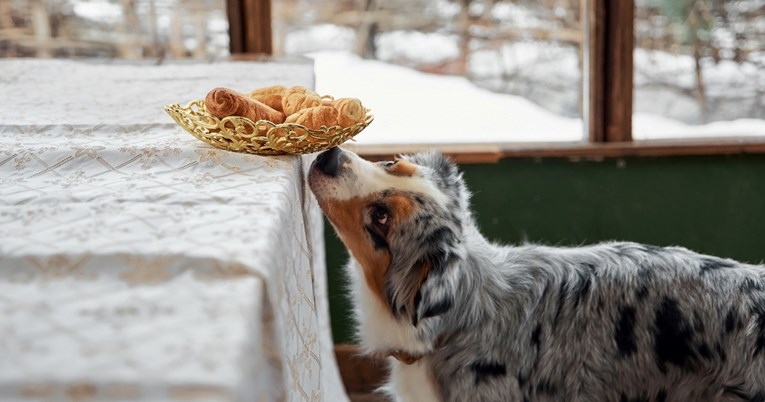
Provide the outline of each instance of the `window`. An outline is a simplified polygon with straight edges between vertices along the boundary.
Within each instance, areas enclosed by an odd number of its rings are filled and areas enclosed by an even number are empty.
[[[762,1],[749,0],[737,1],[709,0],[637,0],[635,9],[634,94],[633,132],[636,139],[646,139],[686,137],[765,135],[765,12]]]
[[[129,59],[154,58],[211,58],[227,56],[229,47],[228,21],[226,15],[225,0],[0,0],[0,57],[95,57]]]
[[[580,141],[585,137],[582,119],[583,103],[582,67],[584,63],[583,0],[459,1],[434,0],[348,1],[318,1],[274,0],[274,33],[275,51],[287,54],[304,54],[315,59],[318,91],[335,95],[360,97],[373,111],[376,121],[357,139],[360,144],[443,143],[491,143],[521,141]]]
[[[479,114],[493,118],[488,126],[459,127],[458,122],[466,119],[455,107],[420,121],[448,122],[410,127],[400,122],[418,118],[418,104],[430,99],[408,99],[427,92],[447,101],[454,98],[447,93],[437,93],[438,83],[420,88],[404,85],[405,74],[383,88],[404,88],[392,93],[405,95],[389,111],[376,108],[379,118],[369,130],[382,129],[378,138],[363,137],[358,142],[398,143],[445,142],[456,139],[466,142],[496,144],[500,155],[604,156],[649,154],[762,152],[765,148],[765,102],[763,94],[765,36],[763,30],[765,15],[760,1],[687,0],[457,1],[377,2],[373,0],[322,3],[335,7],[315,7],[313,13],[300,9],[302,1],[274,0],[283,11],[277,13],[277,40],[285,52],[315,55],[324,49],[355,51],[365,58],[410,66],[422,71],[465,76],[474,85],[515,101],[493,109],[488,101],[469,100]],[[351,93],[370,81],[380,81],[380,70],[372,69],[353,77],[356,66],[336,79],[342,92]],[[351,62],[367,63],[358,58],[326,60],[319,53],[317,59],[319,87],[323,88],[322,71],[340,71]],[[522,108],[530,104],[542,111],[536,115]],[[423,140],[419,133],[430,130],[434,139]],[[384,115],[391,119],[390,125],[380,123]],[[321,38],[310,43],[313,31]],[[676,139],[672,141],[631,141],[636,140]],[[584,135],[588,143],[576,142]],[[335,82],[328,82],[326,88],[334,88]]]

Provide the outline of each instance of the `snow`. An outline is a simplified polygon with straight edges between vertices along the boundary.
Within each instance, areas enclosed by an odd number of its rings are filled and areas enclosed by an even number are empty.
[[[738,136],[744,137],[749,136],[765,136],[765,120],[755,119],[739,119],[731,121],[718,121],[702,125],[689,125],[670,118],[655,114],[641,113],[634,113],[633,118],[633,138],[640,140],[657,139],[725,137]]]
[[[119,22],[123,16],[123,12],[122,7],[118,4],[103,2],[93,2],[88,1],[84,2],[74,2],[73,7],[73,12],[80,17],[101,21],[115,23]]]
[[[416,60],[420,63],[429,64],[434,64],[459,57],[458,39],[457,35],[449,35],[438,33],[429,33],[414,31],[395,31],[392,32],[380,34],[377,40],[377,51],[376,56],[382,60]]]
[[[356,138],[359,144],[424,143],[492,143],[518,141],[576,141],[583,137],[582,120],[558,116],[521,97],[495,93],[476,87],[463,77],[432,75],[378,61],[364,60],[345,52],[318,52],[307,55],[315,60],[316,90],[322,94],[330,94],[336,97],[353,97],[361,99],[375,117],[375,121]]]
[[[307,55],[315,60],[317,91],[322,94],[330,94],[336,97],[355,97],[361,99],[375,117],[375,121],[356,138],[358,144],[405,144],[530,142],[551,141],[577,141],[583,138],[583,127],[581,119],[559,116],[519,96],[495,93],[476,87],[463,77],[432,75],[378,61],[364,60],[345,52],[318,52]],[[634,139],[646,139],[765,135],[765,120],[747,119],[715,122],[703,125],[690,125],[653,113],[635,113],[633,123]]]
[[[356,35],[353,29],[346,27],[342,27],[330,24],[318,24],[294,31],[290,32],[286,37],[284,45],[284,51],[288,54],[301,54],[313,52],[321,50],[342,51],[350,51],[353,47]]]

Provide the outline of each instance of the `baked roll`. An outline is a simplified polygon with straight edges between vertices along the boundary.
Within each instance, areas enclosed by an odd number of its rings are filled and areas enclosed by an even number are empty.
[[[245,95],[226,88],[215,88],[207,94],[205,101],[205,105],[209,112],[216,117],[221,118],[232,116],[238,116],[245,117],[253,121],[266,120],[279,124],[285,121],[285,115],[264,104]]]
[[[353,98],[343,98],[333,101],[332,105],[338,112],[337,123],[343,127],[349,127],[364,121],[366,116],[366,112],[360,100]]]
[[[301,110],[319,106],[322,104],[321,97],[316,93],[304,87],[294,86],[284,91],[282,95],[282,110],[287,117]]]
[[[338,110],[331,106],[322,105],[301,110],[288,116],[286,120],[287,123],[294,123],[302,125],[309,129],[316,130],[320,129],[323,126],[330,127],[338,124]]]
[[[284,93],[287,89],[285,86],[278,85],[272,86],[267,87],[259,88],[250,92],[249,95],[254,98],[260,96],[275,94],[279,94],[280,95]]]
[[[287,88],[283,86],[269,86],[271,87],[260,88],[250,92],[249,97],[265,104],[273,109],[283,113],[282,101],[282,97]]]

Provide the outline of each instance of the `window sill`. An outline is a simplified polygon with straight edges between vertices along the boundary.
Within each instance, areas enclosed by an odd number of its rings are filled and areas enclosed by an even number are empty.
[[[643,140],[628,142],[604,143],[570,142],[479,144],[412,144],[366,145],[346,144],[347,148],[373,161],[389,160],[400,154],[433,150],[437,150],[446,154],[459,163],[495,163],[505,158],[560,158],[594,160],[609,158],[638,157],[656,157],[690,155],[765,154],[765,137],[723,137],[719,138],[651,140]]]

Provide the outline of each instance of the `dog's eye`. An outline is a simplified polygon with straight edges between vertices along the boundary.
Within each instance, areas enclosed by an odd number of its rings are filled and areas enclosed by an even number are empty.
[[[376,223],[382,226],[386,225],[388,220],[389,214],[388,210],[385,208],[380,206],[376,206],[373,211],[372,216],[372,217]]]
[[[387,161],[389,162],[385,162],[383,166],[387,169],[395,165],[399,161]]]

